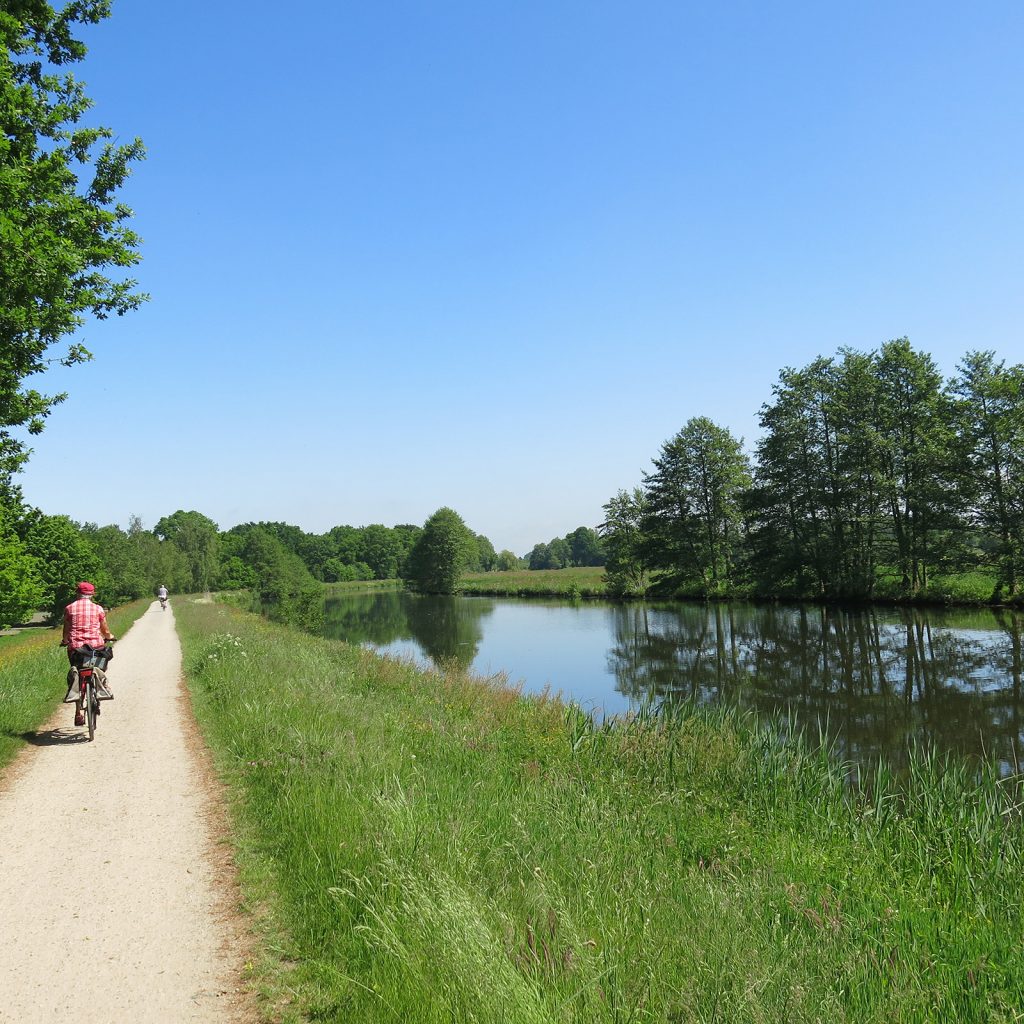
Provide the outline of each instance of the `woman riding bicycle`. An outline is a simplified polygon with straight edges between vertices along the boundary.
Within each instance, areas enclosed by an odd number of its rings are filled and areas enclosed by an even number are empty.
[[[104,608],[93,601],[94,585],[88,582],[80,582],[77,586],[77,599],[65,607],[63,631],[61,646],[67,646],[69,661],[74,666],[76,649],[85,644],[95,647],[101,647],[105,640],[115,640],[107,625]],[[77,701],[74,722],[77,727],[83,725],[85,720],[82,700],[80,695]]]

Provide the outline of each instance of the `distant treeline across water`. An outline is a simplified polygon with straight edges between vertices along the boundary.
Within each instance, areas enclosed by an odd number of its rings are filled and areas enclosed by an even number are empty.
[[[929,355],[914,350],[904,337],[868,353],[847,349],[799,368],[784,368],[759,416],[763,433],[751,458],[737,437],[705,416],[691,418],[661,449],[641,487],[621,491],[604,506],[603,539],[611,588],[621,593],[654,590],[676,596],[748,595],[826,599],[1018,599],[1024,568],[1024,365],[1008,366],[991,352],[968,352],[954,376],[946,381]]]

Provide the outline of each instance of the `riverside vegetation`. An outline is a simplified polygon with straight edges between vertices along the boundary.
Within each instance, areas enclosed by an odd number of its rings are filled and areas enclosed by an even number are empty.
[[[589,598],[609,596],[604,577],[605,570],[601,567],[577,567],[573,568],[511,571],[498,573],[465,573],[461,579],[460,592],[469,595],[504,596],[508,597],[525,596],[552,596],[564,598]]]
[[[553,698],[531,698],[460,675],[432,673],[338,642],[306,635],[229,607],[180,601],[175,607],[196,714],[230,792],[243,890],[264,934],[265,955],[251,964],[272,1019],[393,1022],[908,1021],[1015,1021],[1024,1002],[1024,951],[1020,943],[1024,846],[1015,789],[985,768],[919,755],[899,788],[881,768],[857,790],[848,786],[843,766],[749,717],[691,706],[599,725]]]

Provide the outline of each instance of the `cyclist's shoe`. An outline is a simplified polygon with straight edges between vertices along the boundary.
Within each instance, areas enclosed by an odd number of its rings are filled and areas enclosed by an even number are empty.
[[[79,710],[75,712],[74,724],[77,726],[81,726],[85,724],[85,714],[83,710]]]

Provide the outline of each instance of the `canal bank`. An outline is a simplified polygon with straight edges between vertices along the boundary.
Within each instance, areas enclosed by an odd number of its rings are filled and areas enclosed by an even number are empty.
[[[1004,774],[1019,772],[1024,731],[1024,615],[1005,609],[787,605],[734,602],[690,603],[609,602],[423,595],[393,589],[387,592],[339,595],[324,602],[324,633],[433,667],[454,665],[482,676],[504,673],[527,693],[558,692],[602,717],[634,711],[646,705],[684,701],[739,707],[788,720],[815,737],[821,732],[841,758],[865,766],[882,757],[890,764],[905,767],[909,747],[927,743],[940,751],[998,760]]]
[[[1020,930],[1022,840],[1011,793],[990,773],[972,774],[960,764],[918,759],[902,793],[879,776],[857,794],[829,758],[784,741],[753,717],[686,704],[669,719],[646,716],[601,725],[551,699],[523,697],[459,674],[432,673],[338,642],[294,633],[222,606],[179,607],[185,670],[201,726],[234,797],[236,856],[266,939],[266,958],[254,966],[270,995],[307,1015],[356,1021],[521,1021],[710,1020],[1008,1020],[1024,999]]]

